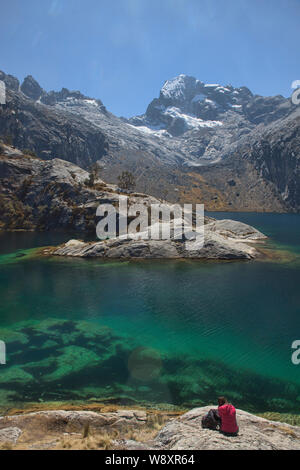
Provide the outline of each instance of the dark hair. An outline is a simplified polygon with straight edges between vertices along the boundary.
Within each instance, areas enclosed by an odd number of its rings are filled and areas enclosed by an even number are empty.
[[[218,405],[221,406],[229,402],[227,400],[225,397],[221,396],[222,397],[218,397]]]

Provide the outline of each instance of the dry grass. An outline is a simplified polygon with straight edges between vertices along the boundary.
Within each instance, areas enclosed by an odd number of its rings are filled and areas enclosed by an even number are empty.
[[[1,450],[27,450],[31,449],[80,450],[109,450],[120,448],[120,445],[114,441],[126,439],[134,440],[142,443],[153,439],[166,422],[183,413],[179,412],[152,410],[147,410],[147,420],[145,424],[128,424],[120,428],[116,428],[113,426],[105,426],[101,429],[93,427],[93,425],[88,423],[83,426],[80,431],[77,426],[63,425],[59,424],[55,420],[45,420],[39,416],[32,417],[24,422],[23,432],[16,445],[2,444]],[[84,408],[99,412],[114,412],[120,409],[117,405],[103,405],[95,404]],[[68,405],[65,409],[78,409],[78,406]],[[14,410],[14,414],[23,414],[23,410]],[[33,406],[29,411],[37,411],[36,406]],[[51,408],[48,404],[47,409]]]
[[[13,450],[13,444],[12,444],[8,442],[4,442],[0,444],[0,450]]]
[[[297,434],[291,429],[285,426],[279,425],[280,426],[271,425],[271,427],[279,431],[280,431],[286,435],[287,435],[293,438],[298,438]]]
[[[55,447],[56,450],[109,450],[113,449],[113,443],[114,439],[120,438],[119,431],[101,432],[91,432],[90,430],[86,436],[85,431],[81,437],[73,435],[64,436],[62,439],[58,440],[57,444]]]
[[[269,412],[264,412],[266,413],[261,413],[257,415],[261,417],[272,421],[276,421],[292,425],[293,426],[300,426],[300,415],[296,415],[287,413]]]
[[[119,439],[123,439],[134,440],[141,443],[151,440],[156,436],[158,432],[171,417],[162,414],[150,413],[147,418],[147,423],[143,426],[133,428],[132,426],[124,427],[121,429],[110,429],[103,431],[91,430],[90,426],[86,425],[83,430],[82,436],[74,435],[65,436],[59,440],[55,448],[57,450],[112,450],[119,446],[114,442]]]
[[[10,408],[8,412],[2,414],[8,415],[18,415],[41,411],[61,410],[70,411],[92,411],[101,413],[114,412],[121,410],[134,410],[147,411],[149,419],[157,419],[155,418],[150,418],[152,415],[174,417],[179,416],[185,413],[188,409],[176,409],[172,410],[158,409],[146,409],[142,406],[122,405],[122,408],[119,404],[94,403],[95,402],[88,403],[76,402],[72,403],[68,402],[47,402],[43,403],[29,403],[25,406],[21,408]]]

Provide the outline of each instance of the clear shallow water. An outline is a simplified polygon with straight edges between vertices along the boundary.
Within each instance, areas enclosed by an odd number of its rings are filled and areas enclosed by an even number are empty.
[[[218,218],[231,218],[250,223],[272,237],[271,244],[292,253],[285,261],[275,262],[268,261],[207,263],[198,261],[106,262],[90,260],[31,257],[29,248],[59,243],[75,236],[68,234],[46,234],[18,233],[0,234],[0,338],[7,343],[8,361],[6,366],[0,366],[0,408],[32,401],[75,400],[107,400],[120,403],[167,404],[192,407],[215,401],[216,395],[225,395],[239,407],[256,411],[283,411],[297,413],[300,405],[300,367],[291,364],[291,343],[300,337],[300,215],[218,213],[213,215]]]

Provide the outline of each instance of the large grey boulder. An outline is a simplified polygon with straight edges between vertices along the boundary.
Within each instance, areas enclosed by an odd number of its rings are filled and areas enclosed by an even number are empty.
[[[261,418],[241,410],[237,410],[237,418],[239,426],[239,433],[237,437],[227,437],[217,431],[202,429],[201,422],[202,417],[212,408],[208,406],[191,410],[179,418],[168,422],[158,434],[154,440],[143,444],[143,449],[178,450],[300,450],[300,428],[277,422]],[[128,441],[125,440],[119,443],[125,449],[132,450],[141,448],[139,443],[132,440]]]
[[[53,255],[81,257],[89,258],[93,257],[125,259],[132,259],[136,258],[145,259],[169,259],[184,258],[207,259],[251,259],[259,256],[259,251],[245,242],[255,242],[258,240],[262,240],[266,237],[256,229],[246,224],[230,220],[209,222],[204,227],[204,243],[202,244],[202,239],[185,243],[184,241],[171,239],[167,240],[145,240],[127,239],[121,237],[103,241],[89,243],[85,243],[81,241],[71,240],[53,252]]]

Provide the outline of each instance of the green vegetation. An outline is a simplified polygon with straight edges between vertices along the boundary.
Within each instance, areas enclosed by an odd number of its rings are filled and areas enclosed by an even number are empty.
[[[89,178],[84,181],[85,185],[89,187],[94,187],[95,182],[100,176],[100,166],[96,163],[90,167],[89,176]]]
[[[134,189],[136,185],[135,177],[134,176],[131,172],[127,171],[123,171],[121,175],[119,176],[118,177],[118,184],[121,189],[129,191]]]
[[[22,151],[24,155],[29,156],[35,158],[37,158],[37,153],[36,155],[35,151],[28,149],[23,149]]]
[[[13,139],[11,135],[6,135],[2,137],[1,140],[5,145],[9,145],[12,146],[13,144]]]
[[[16,195],[11,195],[9,198],[2,194],[0,194],[0,228],[8,230],[16,230],[21,229],[28,230],[32,229],[33,225],[32,220],[32,208],[27,205],[23,203],[18,199]]]
[[[276,421],[288,424],[295,426],[300,426],[300,415],[291,414],[287,413],[269,412],[264,412],[266,413],[256,414],[261,417],[269,420]]]

